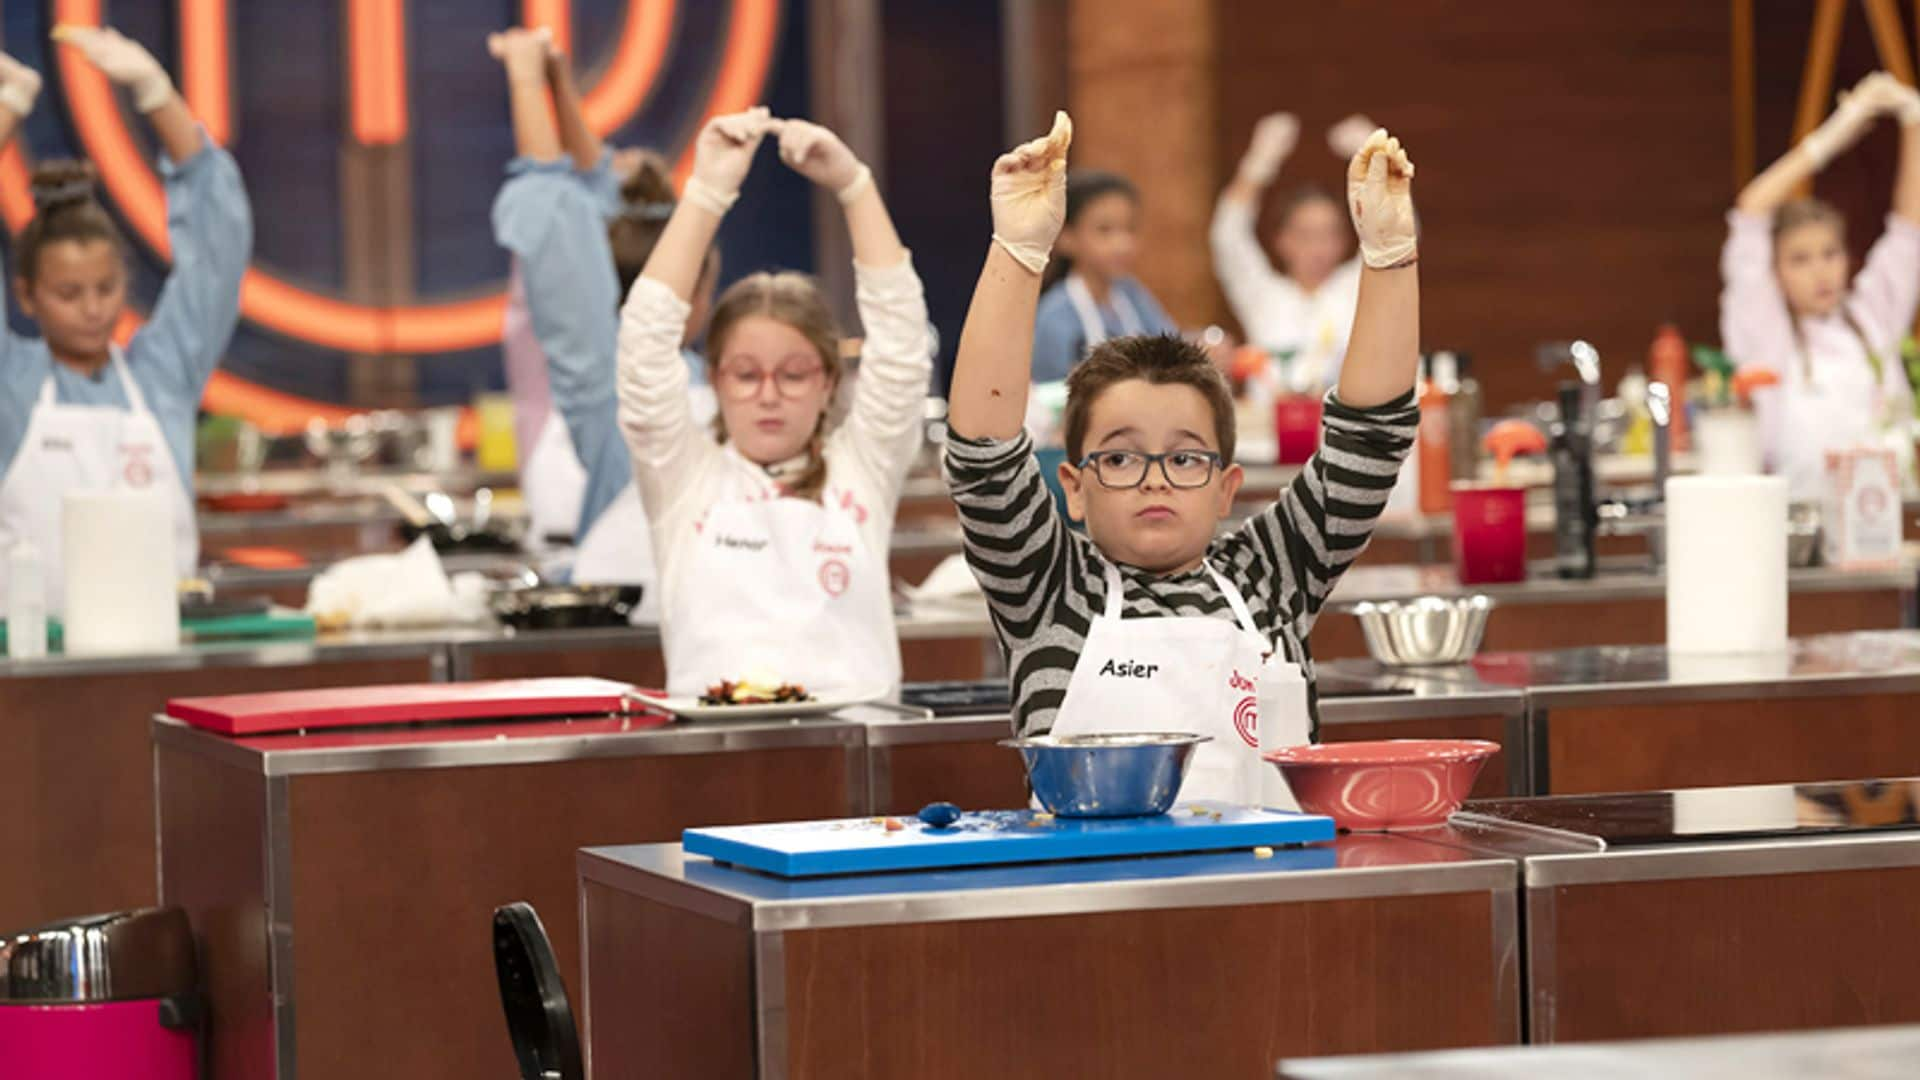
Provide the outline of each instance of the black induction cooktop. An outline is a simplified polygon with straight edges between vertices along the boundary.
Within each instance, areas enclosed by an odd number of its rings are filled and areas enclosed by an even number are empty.
[[[1654,792],[1489,800],[1468,804],[1468,812],[1598,837],[1610,846],[1625,847],[1692,843],[1707,841],[1920,829],[1920,777],[1786,785],[1710,788]]]

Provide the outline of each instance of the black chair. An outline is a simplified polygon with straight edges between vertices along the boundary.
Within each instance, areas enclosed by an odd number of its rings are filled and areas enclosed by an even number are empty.
[[[493,918],[493,946],[498,982],[507,1024],[523,1080],[586,1080],[575,1018],[548,937],[533,907],[523,901],[496,908]]]

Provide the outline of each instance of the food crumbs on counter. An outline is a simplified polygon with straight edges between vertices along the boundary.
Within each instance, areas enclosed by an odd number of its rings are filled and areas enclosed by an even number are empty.
[[[1210,812],[1203,806],[1194,806],[1190,808],[1190,813],[1195,816],[1205,816]]]
[[[1035,826],[1050,823],[1056,819],[1053,813],[1045,811],[1035,811],[1031,820],[1031,824]]]
[[[1259,859],[1271,859],[1274,853],[1273,848],[1266,846],[1258,846],[1253,849],[1254,858]]]
[[[1211,812],[1211,819],[1216,822],[1223,820],[1223,812],[1215,810]]]
[[[889,817],[884,819],[884,827],[887,832],[896,832],[904,829],[904,824],[897,818]]]

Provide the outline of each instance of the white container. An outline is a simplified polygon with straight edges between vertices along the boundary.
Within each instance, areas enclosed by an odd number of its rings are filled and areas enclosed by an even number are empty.
[[[1891,569],[1900,566],[1903,538],[1901,488],[1896,457],[1892,450],[1860,448],[1827,453],[1827,481],[1822,516],[1823,561],[1838,569]]]
[[[45,564],[39,552],[30,541],[22,540],[8,554],[7,643],[9,657],[15,659],[32,659],[45,656],[48,648],[48,630]]]
[[[1787,649],[1788,539],[1788,486],[1785,478],[1762,476],[1704,476],[1670,478],[1666,490],[1667,643],[1670,654],[1782,653]]]
[[[1718,409],[1699,412],[1693,419],[1693,445],[1699,475],[1734,476],[1758,475],[1763,472],[1763,452],[1759,424],[1753,413],[1743,409]]]
[[[179,645],[179,607],[171,495],[155,490],[118,489],[99,491],[70,491],[64,495],[63,513],[65,654],[95,655],[167,652]]]

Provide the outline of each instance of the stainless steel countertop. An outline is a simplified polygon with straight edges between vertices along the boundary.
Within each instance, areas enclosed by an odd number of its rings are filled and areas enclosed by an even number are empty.
[[[1581,580],[1557,578],[1546,563],[1535,564],[1527,581],[1462,586],[1450,565],[1355,566],[1342,577],[1328,603],[1333,610],[1349,610],[1357,602],[1405,599],[1427,595],[1486,595],[1503,605],[1594,602],[1665,597],[1665,576],[1646,570],[1646,559],[1609,558],[1600,560],[1600,571],[1594,578]],[[1789,591],[1800,593],[1899,590],[1913,590],[1920,579],[1920,562],[1910,556],[1903,566],[1892,570],[1852,571],[1821,567],[1789,571]]]
[[[439,629],[422,631],[343,632],[323,634],[313,639],[284,641],[224,641],[187,643],[171,651],[123,655],[75,656],[56,654],[32,660],[0,659],[0,678],[43,678],[186,670],[216,667],[268,667],[365,660],[428,658],[443,670],[451,630]]]
[[[1247,851],[787,880],[686,855],[677,843],[582,849],[575,858],[581,879],[759,931],[1069,915],[1128,910],[1225,906],[1319,900],[1509,890],[1514,883],[1514,863],[1399,835],[1347,835],[1332,843],[1280,849],[1264,860]]]
[[[862,726],[835,718],[680,723],[646,727],[619,718],[363,730],[324,730],[311,733],[232,738],[202,731],[163,715],[150,721],[156,745],[199,754],[262,776],[532,764],[574,760],[834,746],[857,750],[865,746]]]
[[[1920,691],[1920,630],[1855,631],[1792,639],[1786,652],[1776,654],[1674,655],[1664,645],[1602,646],[1535,652],[1484,652],[1468,664],[1414,669],[1389,669],[1370,660],[1344,659],[1319,664],[1320,672],[1364,679],[1392,675],[1411,680],[1451,682],[1478,690],[1524,689],[1533,708],[1651,703],[1685,700],[1722,700],[1760,696],[1785,697]]]
[[[1800,1080],[1807,1077],[1847,1077],[1856,1080],[1903,1080],[1913,1075],[1920,1056],[1920,1026],[1892,1026],[1768,1034],[1538,1046],[1492,1047],[1445,1051],[1282,1060],[1276,1071],[1281,1080],[1527,1080],[1549,1076],[1561,1080],[1620,1080],[1649,1077],[1740,1078],[1744,1080]]]

